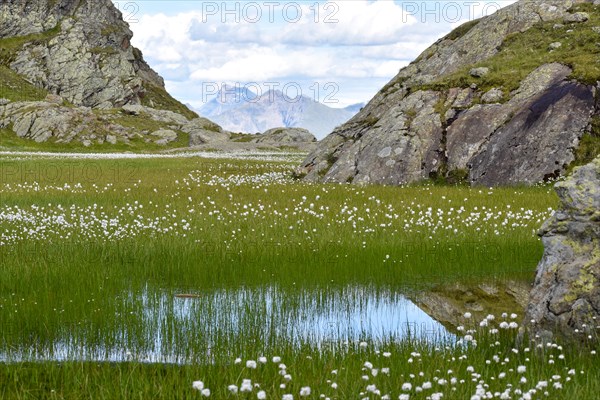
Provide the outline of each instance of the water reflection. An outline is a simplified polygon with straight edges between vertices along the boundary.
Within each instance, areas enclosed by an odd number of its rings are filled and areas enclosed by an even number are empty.
[[[92,336],[89,330],[74,331],[39,348],[15,349],[0,356],[0,360],[18,361],[25,360],[52,360],[137,361],[174,363],[197,362],[214,362],[217,358],[238,356],[250,350],[267,352],[271,348],[309,346],[340,348],[364,340],[374,343],[411,339],[434,342],[451,338],[450,334],[437,322],[425,313],[403,295],[390,290],[357,286],[329,289],[283,289],[271,286],[260,288],[220,289],[196,293],[192,296],[178,297],[177,293],[149,290],[125,294],[118,302],[123,309],[115,311],[111,330],[98,325]]]

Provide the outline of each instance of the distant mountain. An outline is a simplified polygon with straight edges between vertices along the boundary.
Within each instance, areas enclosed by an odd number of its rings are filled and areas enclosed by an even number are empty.
[[[344,108],[344,110],[348,111],[354,114],[358,113],[365,105],[365,103],[356,103],[358,104],[351,105],[347,107]]]
[[[307,129],[320,139],[331,133],[333,129],[353,117],[363,105],[355,105],[345,108],[332,108],[304,96],[297,98],[288,97],[280,91],[269,91],[260,96],[247,89],[224,87],[214,98],[198,110],[200,114],[214,121],[229,131],[251,133],[264,132],[275,127],[294,127]]]
[[[224,85],[214,98],[202,106],[201,111],[204,115],[212,115],[216,116],[240,107],[248,102],[253,101],[259,96],[247,88],[242,88],[235,86]]]

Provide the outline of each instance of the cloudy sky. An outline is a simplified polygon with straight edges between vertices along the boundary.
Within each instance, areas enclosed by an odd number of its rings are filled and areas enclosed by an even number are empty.
[[[113,0],[134,32],[133,44],[142,50],[146,59],[165,79],[168,91],[181,101],[199,107],[223,84],[245,86],[258,93],[271,89],[283,90],[292,97],[299,93],[334,107],[340,107],[367,101],[401,69],[439,38],[466,21],[491,13],[517,0],[483,1],[431,1],[385,0],[307,1],[267,0],[263,1],[137,0],[133,1]]]

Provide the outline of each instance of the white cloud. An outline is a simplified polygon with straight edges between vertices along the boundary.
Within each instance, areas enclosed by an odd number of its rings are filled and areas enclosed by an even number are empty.
[[[253,81],[266,81],[277,78],[298,75],[305,71],[307,54],[303,52],[288,52],[281,55],[273,49],[264,48],[252,49],[238,54],[236,58],[230,60],[220,65],[197,69],[189,76],[193,80],[240,81],[244,82]],[[319,69],[326,67],[322,61],[314,60],[315,64],[309,66],[314,69],[312,74],[317,75]]]
[[[280,39],[285,43],[309,46],[368,46],[395,43],[401,39],[403,33],[407,28],[416,23],[416,19],[405,12],[401,6],[391,1],[377,1],[355,0],[350,1],[327,3],[331,7],[327,10],[323,9],[316,19],[314,11],[308,10],[303,14],[304,18],[300,22],[286,24]]]
[[[130,26],[134,32],[133,44],[142,49],[146,60],[167,79],[168,87],[176,97],[193,102],[203,82],[303,82],[306,86],[312,82],[342,82],[340,94],[349,103],[367,101],[366,94],[372,95],[388,80],[432,43],[465,20],[452,20],[439,9],[437,15],[424,15],[441,21],[435,24],[423,16],[423,9],[411,15],[410,8],[401,6],[410,3],[421,5],[426,2],[397,2],[385,0],[355,0],[321,3],[317,15],[312,2],[301,3],[301,17],[295,24],[283,18],[282,9],[275,9],[272,22],[268,10],[264,9],[260,21],[255,24],[241,14],[237,24],[231,15],[223,21],[219,13],[202,15],[203,1],[194,2],[196,9],[190,9],[190,3],[176,1],[164,2],[164,13],[139,15],[139,22]],[[490,3],[506,5],[515,1],[480,2],[467,13],[463,11],[461,17],[478,15],[491,8]],[[176,12],[178,2],[186,5],[184,12]],[[440,7],[449,2],[438,2]],[[294,16],[293,10],[287,14]]]

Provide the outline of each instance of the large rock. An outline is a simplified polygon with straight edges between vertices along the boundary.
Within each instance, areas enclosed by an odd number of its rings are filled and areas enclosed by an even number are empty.
[[[589,339],[588,335],[597,342],[600,325],[600,157],[591,163],[575,170],[574,174],[565,181],[557,184],[556,189],[561,201],[561,208],[544,225],[540,232],[545,248],[543,258],[538,266],[536,280],[532,290],[525,320],[532,332],[549,339],[555,334],[584,341]]]
[[[180,128],[190,123],[190,122],[187,118],[180,114],[169,110],[161,110],[143,106],[139,105],[126,105],[122,107],[122,111],[127,114],[138,116],[146,117],[151,119],[154,121],[177,125]]]
[[[56,142],[67,143],[72,141],[101,143],[106,142],[114,144],[119,141],[128,142],[132,139],[147,139],[148,133],[155,138],[154,142],[163,145],[175,141],[181,131],[190,135],[190,146],[202,144],[227,142],[230,138],[230,133],[222,130],[220,126],[204,118],[190,120],[175,112],[136,105],[125,106],[118,110],[100,111],[85,107],[76,107],[64,106],[54,101],[41,101],[39,102],[9,102],[0,106],[0,128],[11,128],[19,137],[31,139],[37,142],[45,142],[51,139]],[[148,131],[146,127],[151,120],[156,129]]]
[[[252,141],[259,143],[273,143],[277,144],[296,143],[312,143],[317,141],[316,137],[306,129],[300,128],[274,128],[264,132],[264,133]]]
[[[138,104],[144,95],[146,84],[164,89],[164,80],[150,68],[143,59],[140,51],[131,45],[132,32],[120,13],[110,0],[3,0],[1,7],[0,38],[38,34],[42,36],[25,42],[24,46],[8,59],[10,68],[37,86],[42,87],[76,105],[105,108],[117,107],[126,104]]]
[[[572,14],[570,10],[574,4],[591,1],[522,0],[489,16],[465,26],[436,42],[415,61],[405,68],[368,103],[356,116],[323,139],[297,171],[311,181],[369,183],[398,185],[426,179],[465,176],[472,185],[533,184],[563,175],[574,160],[581,138],[590,131],[593,117],[600,116],[600,107],[596,106],[596,84],[575,82],[571,77],[573,71],[566,65],[550,62],[541,65],[522,80],[518,89],[511,92],[499,85],[486,93],[477,87],[494,73],[494,68],[485,69],[479,65],[497,53],[508,36],[525,32],[539,22],[561,21]],[[462,71],[472,72],[476,83],[459,87],[445,87],[440,83],[447,75]]]
[[[161,145],[165,145],[177,139],[177,133],[172,130],[168,129],[159,129],[159,130],[152,132],[151,135],[157,137],[158,139],[154,142]]]
[[[230,137],[230,133],[223,130],[220,126],[205,118],[197,118],[188,122],[182,126],[181,130],[189,134],[189,146],[197,146],[205,144],[229,142]]]
[[[485,144],[464,164],[456,167],[469,169],[471,182],[484,185],[535,183],[560,176],[574,159],[573,151],[587,128],[595,109],[594,88],[567,80],[567,76],[571,73],[570,68],[557,64],[549,64],[541,67],[534,71],[521,88],[529,81],[535,82],[535,89],[519,93],[500,108],[499,113],[509,112],[508,118],[487,137]],[[477,125],[465,126],[464,131],[477,129]],[[449,157],[452,157],[452,148],[448,146]]]
[[[577,13],[567,14],[564,18],[564,22],[567,23],[580,23],[588,21],[590,19],[590,15],[588,13],[582,12],[575,12]]]
[[[81,134],[81,141],[91,139],[84,132],[92,131],[91,127],[96,125],[98,118],[90,109],[65,107],[54,103],[44,102],[16,102],[0,107],[0,128],[6,128],[10,126],[17,136],[33,140],[37,142],[44,142],[52,138],[56,141],[63,142],[69,142]],[[97,125],[104,126],[102,134],[110,134],[110,124],[103,123]],[[99,129],[94,129],[99,136]]]

